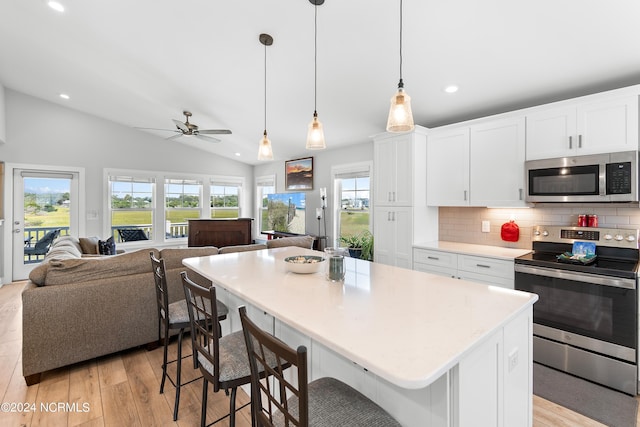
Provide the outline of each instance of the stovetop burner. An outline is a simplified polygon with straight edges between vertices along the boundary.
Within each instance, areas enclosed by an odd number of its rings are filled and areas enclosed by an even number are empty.
[[[548,268],[632,279],[636,278],[639,265],[638,230],[547,226],[535,226],[533,230],[532,253],[516,258],[515,263]],[[596,243],[597,260],[589,265],[574,264],[558,261],[557,256],[563,253],[571,252],[574,241],[591,241]]]

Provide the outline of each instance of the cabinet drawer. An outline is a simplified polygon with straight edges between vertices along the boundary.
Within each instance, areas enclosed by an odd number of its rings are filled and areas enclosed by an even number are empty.
[[[456,277],[457,272],[455,268],[450,267],[426,264],[414,262],[413,270],[434,274],[449,277]]]
[[[418,263],[451,268],[455,270],[457,267],[457,259],[458,255],[453,253],[437,251],[425,249],[414,249],[414,263]]]
[[[498,277],[513,280],[514,276],[514,265],[513,261],[465,255],[460,255],[458,258],[458,270],[479,274]]]

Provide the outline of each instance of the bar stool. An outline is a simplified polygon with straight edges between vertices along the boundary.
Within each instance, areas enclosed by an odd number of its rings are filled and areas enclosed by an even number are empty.
[[[151,250],[150,256],[155,285],[159,324],[158,325],[158,339],[163,341],[163,362],[162,367],[163,373],[160,388],[161,395],[164,390],[165,381],[168,377],[176,389],[173,418],[174,422],[178,419],[179,403],[181,386],[191,383],[200,378],[196,378],[185,383],[181,383],[182,341],[185,329],[190,327],[187,305],[186,300],[180,300],[169,304],[168,299],[168,288],[166,278],[166,271],[164,259],[157,259]],[[178,330],[178,353],[176,359],[168,361],[168,347],[171,330]],[[218,324],[216,329],[219,335],[220,328],[219,321],[226,319],[228,312],[227,307],[217,300],[218,317]],[[176,377],[175,382],[167,372],[167,366],[172,363],[176,363]],[[194,360],[194,370],[196,367]],[[183,358],[191,357],[188,355]]]
[[[303,427],[313,426],[388,427],[398,427],[401,425],[383,409],[358,391],[336,379],[324,377],[307,384],[307,349],[303,346],[299,346],[296,351],[277,338],[262,330],[247,317],[246,308],[243,306],[239,308],[252,375],[251,387],[252,403],[252,424],[262,427],[269,427],[287,425]],[[285,379],[284,371],[289,366],[296,367],[294,371],[297,375],[297,389],[294,381]],[[261,370],[267,371],[267,377],[273,377],[273,381],[261,381],[259,376],[254,374]],[[265,364],[265,360],[275,359],[280,363],[272,369]],[[281,399],[282,393],[288,398]]]

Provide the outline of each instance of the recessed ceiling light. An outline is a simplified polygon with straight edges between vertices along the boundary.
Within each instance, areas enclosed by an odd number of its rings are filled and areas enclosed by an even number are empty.
[[[458,91],[458,86],[454,85],[450,85],[444,88],[444,90],[445,92],[450,93],[454,93]]]
[[[237,157],[241,156],[241,153],[237,152],[236,151],[235,156],[239,156]]]
[[[59,96],[59,97],[63,99],[68,100],[70,99],[70,96],[69,95],[64,93],[60,93]]]
[[[47,4],[50,8],[56,11],[60,12],[64,12],[65,9],[64,6],[60,3],[56,1],[48,1]]]

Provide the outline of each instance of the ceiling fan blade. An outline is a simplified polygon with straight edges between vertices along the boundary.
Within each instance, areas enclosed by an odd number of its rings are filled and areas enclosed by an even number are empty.
[[[134,127],[134,129],[143,130],[151,130],[162,131],[175,132],[179,132],[178,130],[174,129],[166,129],[154,128],[138,127]]]
[[[209,130],[198,130],[198,133],[201,134],[230,134],[232,133],[231,130],[225,129],[213,129]]]
[[[186,125],[186,124],[180,121],[173,119],[174,124],[182,131],[185,132],[189,132],[189,128]]]
[[[221,142],[221,140],[216,138],[210,137],[204,135],[196,134],[195,137],[199,139],[204,141],[217,143]]]
[[[181,137],[185,135],[176,130],[177,134],[170,137],[164,139],[170,140],[173,140]]]

